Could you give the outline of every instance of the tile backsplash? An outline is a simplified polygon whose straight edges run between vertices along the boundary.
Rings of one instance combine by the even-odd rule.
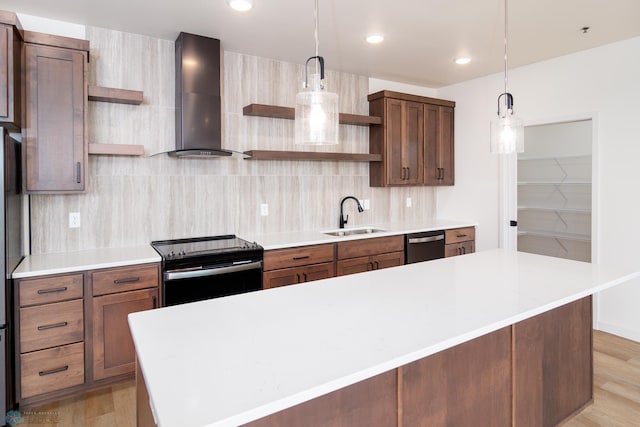
[[[359,215],[353,203],[344,204],[352,225],[435,217],[435,189],[428,187],[390,188],[369,188],[368,162],[253,161],[236,158],[197,159],[173,159],[162,153],[174,148],[174,42],[87,26],[87,36],[91,44],[90,83],[105,86],[144,91],[144,103],[139,106],[89,102],[87,129],[89,142],[145,145],[144,157],[89,156],[89,192],[78,195],[31,195],[31,250],[32,254],[148,244],[151,240],[231,233],[240,235],[337,227],[340,199],[348,195],[370,200],[371,209]],[[368,131],[366,127],[340,125],[340,146],[327,148],[296,147],[293,142],[294,122],[290,120],[242,116],[242,107],[251,103],[293,106],[303,77],[303,65],[224,51],[223,64],[223,148],[239,151],[255,149],[274,150],[320,150],[368,153]],[[338,93],[341,113],[368,114],[368,77],[328,71],[329,89]],[[68,212],[81,212],[81,229],[68,229]],[[269,204],[269,216],[260,216],[261,203]],[[412,208],[405,208],[405,197],[412,197]]]

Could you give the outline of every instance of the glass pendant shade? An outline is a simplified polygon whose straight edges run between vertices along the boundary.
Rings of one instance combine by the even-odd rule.
[[[524,152],[524,127],[522,119],[512,115],[511,111],[507,111],[504,115],[496,117],[491,123],[491,132],[490,139],[491,147],[491,152],[499,154],[520,153]]]
[[[300,92],[296,95],[295,118],[295,143],[306,145],[333,145],[338,144],[339,126],[338,95],[327,91],[320,83],[320,79],[318,75],[311,75],[311,83],[307,89]]]

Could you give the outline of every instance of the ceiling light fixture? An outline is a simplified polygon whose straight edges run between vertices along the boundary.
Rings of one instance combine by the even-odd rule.
[[[366,41],[371,44],[378,44],[384,41],[384,35],[380,34],[371,34],[366,37]]]
[[[318,27],[318,0],[315,0],[315,56],[309,57],[305,63],[305,77],[302,91],[296,95],[295,118],[295,144],[330,145],[338,144],[339,124],[338,95],[327,91],[324,73],[324,58],[319,56]],[[315,73],[308,79],[308,63],[315,59]]]
[[[520,153],[524,151],[524,128],[522,119],[513,115],[514,98],[508,91],[508,79],[507,75],[508,67],[508,15],[507,0],[505,0],[505,9],[504,14],[505,23],[504,46],[505,51],[504,58],[505,69],[504,74],[504,92],[498,96],[498,108],[497,117],[491,123],[491,152],[503,154],[516,153]],[[504,105],[501,115],[501,100]]]
[[[233,9],[237,11],[244,12],[251,10],[253,6],[253,0],[227,0],[228,5]]]
[[[471,58],[467,57],[460,57],[455,59],[455,63],[459,65],[465,65],[470,63],[471,62]]]

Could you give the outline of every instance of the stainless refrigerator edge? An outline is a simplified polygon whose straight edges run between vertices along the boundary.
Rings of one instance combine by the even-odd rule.
[[[11,275],[13,271],[23,258],[22,235],[21,157],[20,152],[21,144],[9,136],[5,128],[0,127],[3,142],[0,154],[2,161],[2,170],[0,174],[0,187],[4,191],[1,199],[0,222],[3,226],[1,231],[3,244],[1,246],[0,263],[4,278],[4,285],[0,295],[0,425],[4,425],[7,411],[7,405],[13,405],[13,382],[15,377],[13,373],[12,316],[12,284]]]

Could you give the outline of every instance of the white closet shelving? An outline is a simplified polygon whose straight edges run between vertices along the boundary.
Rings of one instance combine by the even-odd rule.
[[[523,157],[518,159],[518,250],[564,258],[586,261],[591,261],[591,155],[548,157]]]

